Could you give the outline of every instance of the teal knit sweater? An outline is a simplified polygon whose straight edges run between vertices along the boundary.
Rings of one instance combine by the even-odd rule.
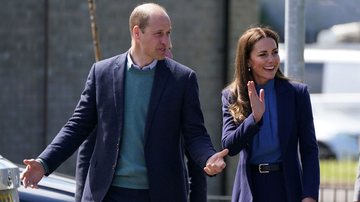
[[[149,189],[147,173],[144,151],[145,138],[144,135],[146,119],[155,71],[155,68],[144,70],[131,67],[132,68],[127,69],[125,77],[125,90],[124,123],[124,127],[121,139],[119,156],[114,179],[112,184],[115,186],[136,189]]]

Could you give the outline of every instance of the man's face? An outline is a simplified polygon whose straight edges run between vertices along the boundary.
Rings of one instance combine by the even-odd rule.
[[[171,41],[170,36],[171,28],[171,24],[170,20],[168,16],[163,14],[155,14],[150,17],[147,27],[139,33],[139,43],[143,56],[148,58],[152,60],[155,59],[160,60],[164,59],[166,55],[166,51],[170,48]]]

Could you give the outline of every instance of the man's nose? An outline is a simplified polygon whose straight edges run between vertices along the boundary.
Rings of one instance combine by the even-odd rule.
[[[161,42],[162,43],[165,45],[167,46],[165,47],[171,48],[172,47],[172,43],[171,42],[170,37],[165,35],[166,36],[162,37]]]

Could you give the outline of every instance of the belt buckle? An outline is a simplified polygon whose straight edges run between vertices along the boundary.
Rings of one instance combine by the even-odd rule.
[[[262,170],[262,166],[266,166],[270,165],[267,163],[263,163],[265,164],[259,164],[258,169],[260,174],[261,173],[269,173],[269,171],[264,171]]]

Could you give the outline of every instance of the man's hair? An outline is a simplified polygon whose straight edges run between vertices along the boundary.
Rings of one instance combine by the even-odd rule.
[[[154,9],[160,9],[166,12],[165,8],[157,4],[153,3],[144,3],[146,4],[137,5],[139,6],[135,7],[130,16],[129,21],[129,25],[130,33],[134,26],[138,25],[141,31],[144,33],[145,28],[147,27],[150,16],[150,15]]]

